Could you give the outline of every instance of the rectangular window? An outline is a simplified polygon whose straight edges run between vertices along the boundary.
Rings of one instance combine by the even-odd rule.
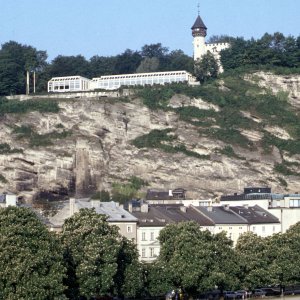
[[[146,233],[144,232],[142,232],[142,241],[146,241]]]
[[[146,257],[146,249],[144,248],[142,248],[142,256],[143,258]]]
[[[132,231],[132,226],[127,226],[127,233],[131,233]]]
[[[262,226],[262,232],[265,232],[265,226]]]
[[[154,232],[151,232],[151,238],[150,236],[151,241],[154,241]]]
[[[150,248],[150,257],[154,257],[154,248]]]

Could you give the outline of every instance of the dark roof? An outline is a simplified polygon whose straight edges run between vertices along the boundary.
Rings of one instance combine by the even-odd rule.
[[[140,226],[166,226],[167,224],[183,222],[188,221],[193,221],[197,222],[201,226],[213,226],[214,224],[213,222],[204,216],[198,211],[192,207],[185,207],[182,205],[171,204],[173,205],[148,205],[148,213],[142,212],[131,212],[138,220]]]
[[[279,223],[279,220],[273,215],[256,204],[255,206],[250,207],[242,206],[238,206],[230,207],[230,209],[234,211],[237,215],[238,214],[248,221],[249,224],[273,223]]]
[[[194,24],[191,28],[192,30],[198,28],[207,29],[207,28],[199,15],[198,16]]]
[[[238,215],[234,212],[228,206],[227,208],[223,206],[205,207],[197,206],[199,207],[195,207],[196,209],[200,211],[206,216],[210,219],[216,224],[248,224],[247,220],[243,218],[244,217]]]
[[[238,194],[231,195],[221,196],[220,201],[237,200],[235,201],[244,200],[261,200],[272,199],[272,194],[266,193],[268,194],[258,193],[255,193],[251,194],[242,194],[238,195]]]
[[[180,199],[185,199],[185,194],[186,190],[182,188],[175,188],[177,189],[167,191],[160,191],[149,189],[147,190],[146,199],[147,200],[161,200]],[[171,191],[172,195],[170,195],[170,191]]]

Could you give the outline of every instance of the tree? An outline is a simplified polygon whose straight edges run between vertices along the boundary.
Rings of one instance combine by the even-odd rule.
[[[281,234],[277,234],[272,236],[268,239],[270,258],[271,256],[271,262],[270,266],[272,277],[270,282],[273,284],[279,285],[283,287],[287,285],[293,285],[298,283],[300,279],[300,222],[288,228],[287,233]]]
[[[63,260],[62,249],[56,237],[48,231],[33,212],[25,208],[9,207],[0,209],[0,239],[1,243],[0,254],[0,299],[65,299],[63,295],[64,288],[63,283],[63,279],[65,276],[65,269],[63,265]]]
[[[166,227],[160,232],[159,239],[161,246],[161,251],[158,259],[165,267],[164,271],[168,276],[168,281],[172,283],[173,288],[182,288],[190,295],[196,295],[200,292],[212,289],[217,285],[221,288],[228,288],[232,286],[230,275],[232,266],[230,266],[229,258],[233,253],[232,246],[232,242],[227,239],[224,235],[213,236],[208,230],[202,232],[199,225],[194,222],[181,222],[183,223],[173,224]],[[221,258],[228,259],[226,267],[224,267],[224,260]]]
[[[127,74],[134,73],[140,64],[142,60],[142,58],[139,52],[130,50],[131,49],[127,49],[123,54],[117,55],[116,59],[115,68],[115,73],[118,74]]]
[[[52,61],[48,71],[49,75],[48,75],[50,80],[51,77],[68,76],[73,76],[78,75],[86,77],[90,76],[89,75],[89,64],[87,60],[81,55],[73,56],[65,56],[59,55]]]
[[[242,288],[249,289],[253,289],[262,286],[270,284],[271,280],[274,276],[271,271],[270,265],[272,261],[270,257],[270,250],[266,239],[262,238],[251,232],[243,234],[238,240],[235,249],[238,260],[239,272],[239,276]]]
[[[159,59],[155,57],[150,57],[152,58],[146,57],[141,61],[141,62],[139,66],[136,71],[138,73],[142,73],[155,72],[158,70],[159,66]]]
[[[168,51],[169,51],[167,47],[163,47],[161,43],[156,43],[158,44],[147,44],[142,47],[141,52],[141,56],[145,58],[146,57],[151,58],[155,57],[159,59],[160,59],[167,55]]]
[[[217,78],[219,68],[218,63],[214,57],[209,51],[207,54],[203,55],[201,59],[196,61],[195,66],[195,75],[200,82],[202,83],[206,81],[211,78]]]
[[[43,71],[46,65],[47,55],[45,51],[39,51],[32,47],[31,46],[23,45],[13,41],[3,44],[0,53],[0,95],[4,95],[25,93],[26,87],[26,71],[35,71],[39,73]]]
[[[114,56],[110,57],[98,56],[97,55],[92,57],[91,58],[89,62],[89,74],[90,78],[97,77],[99,77],[103,75],[111,75],[115,73],[115,71],[116,57]]]
[[[107,221],[107,217],[103,215],[98,214],[93,210],[87,209],[83,209],[78,213],[74,214],[71,218],[67,219],[63,227],[62,237],[62,241],[65,248],[65,258],[67,263],[68,275],[68,280],[66,284],[68,288],[67,292],[67,296],[72,299],[77,299],[81,296],[89,298],[116,293],[120,295],[128,295],[133,296],[139,291],[140,287],[137,282],[138,280],[139,267],[137,259],[137,253],[133,245],[128,241],[121,237],[116,226],[110,226]],[[134,280],[132,276],[136,277]]]
[[[163,71],[176,71],[185,70],[192,73],[193,72],[194,62],[193,58],[187,55],[181,50],[175,50],[166,55],[163,61],[162,62],[161,67]]]

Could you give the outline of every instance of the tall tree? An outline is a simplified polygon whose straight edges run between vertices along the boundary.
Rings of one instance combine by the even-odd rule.
[[[118,74],[127,74],[134,73],[140,64],[142,60],[142,57],[139,52],[130,50],[131,49],[127,49],[124,53],[121,54],[116,56],[115,73]]]
[[[178,224],[173,224],[166,227],[160,232],[159,239],[161,246],[161,250],[159,260],[165,267],[165,271],[169,278],[168,279],[172,284],[173,288],[182,288],[190,295],[195,295],[199,292],[214,288],[216,284],[223,288],[228,288],[232,286],[232,280],[229,275],[231,271],[228,260],[228,268],[223,268],[224,261],[218,256],[229,258],[232,253],[231,243],[226,237],[222,235],[215,237],[208,231],[202,231],[199,225],[194,222],[183,222]],[[219,248],[222,244],[222,250]]]
[[[208,53],[202,56],[201,59],[196,61],[195,65],[195,69],[194,71],[195,75],[200,82],[204,82],[211,78],[217,78],[219,68],[218,63],[214,57],[209,51]]]
[[[51,77],[62,76],[73,76],[78,75],[86,77],[90,76],[89,75],[89,64],[87,60],[81,55],[73,56],[65,56],[59,55],[52,61],[48,71],[50,79]]]
[[[3,44],[0,53],[0,95],[4,95],[25,93],[26,89],[26,71],[35,71],[39,73],[43,71],[46,65],[47,55],[45,51],[37,51],[34,47],[23,45],[13,41],[10,42]]]
[[[0,254],[0,299],[65,299],[63,295],[64,288],[63,283],[63,279],[65,276],[65,269],[63,265],[63,259],[62,250],[56,236],[50,233],[33,212],[25,208],[9,207],[0,209],[0,239],[1,243]]]
[[[137,260],[137,253],[132,244],[121,237],[116,226],[110,226],[107,221],[107,217],[103,215],[98,214],[93,210],[83,209],[78,213],[74,214],[71,218],[67,219],[63,227],[62,240],[65,247],[65,258],[67,263],[68,273],[68,280],[65,284],[68,286],[67,295],[69,298],[78,299],[81,295],[88,298],[107,295],[114,292],[121,293],[120,296],[124,295],[135,296],[138,292],[140,288],[138,283],[139,273],[139,266]],[[135,278],[131,278],[134,274]]]
[[[262,238],[251,232],[244,234],[239,238],[235,249],[238,261],[239,269],[239,275],[241,287],[248,289],[253,289],[262,286],[270,284],[271,280],[274,276],[271,272],[270,264],[272,260],[270,259],[269,252],[269,247],[266,239]]]

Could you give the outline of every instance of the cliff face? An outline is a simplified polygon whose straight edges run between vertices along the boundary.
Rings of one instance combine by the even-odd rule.
[[[110,189],[113,182],[121,182],[134,175],[147,181],[151,188],[173,189],[180,186],[188,190],[188,196],[195,198],[206,198],[242,190],[245,186],[268,185],[278,192],[291,192],[300,191],[299,176],[285,176],[284,180],[288,183],[287,187],[282,186],[274,169],[275,163],[281,163],[283,158],[300,164],[300,155],[294,155],[284,158],[276,147],[266,154],[259,146],[255,151],[233,146],[236,157],[232,157],[221,154],[216,149],[224,148],[225,144],[220,141],[201,135],[197,127],[181,120],[174,111],[152,111],[145,107],[139,99],[133,99],[129,102],[105,99],[74,99],[59,101],[60,113],[45,113],[33,112],[22,115],[9,114],[1,117],[0,136],[2,143],[8,143],[12,149],[23,149],[23,153],[8,153],[0,155],[0,173],[4,178],[0,184],[1,191],[9,190],[17,193],[29,201],[35,198],[44,197],[52,198],[67,196],[74,193],[78,196],[90,195],[94,190]],[[152,130],[171,128],[179,141],[194,153],[210,155],[206,157],[199,158],[181,153],[166,153],[159,149],[149,148],[138,149],[130,142],[140,136],[147,134]],[[300,77],[284,77],[264,74],[260,84],[275,90],[287,90],[290,94],[289,101],[298,109],[300,104],[299,89]],[[29,145],[28,139],[22,138],[13,131],[13,126],[29,125],[40,135],[56,132],[67,131],[71,133],[62,138],[52,138],[52,145],[35,147]],[[186,105],[218,111],[219,108],[200,99],[193,99],[180,95],[174,95],[170,102],[170,106],[175,107]],[[241,133],[253,142],[260,141],[261,133],[254,130],[245,130]],[[269,127],[270,132],[276,136],[281,134],[281,138],[289,138],[288,133],[281,128]]]

